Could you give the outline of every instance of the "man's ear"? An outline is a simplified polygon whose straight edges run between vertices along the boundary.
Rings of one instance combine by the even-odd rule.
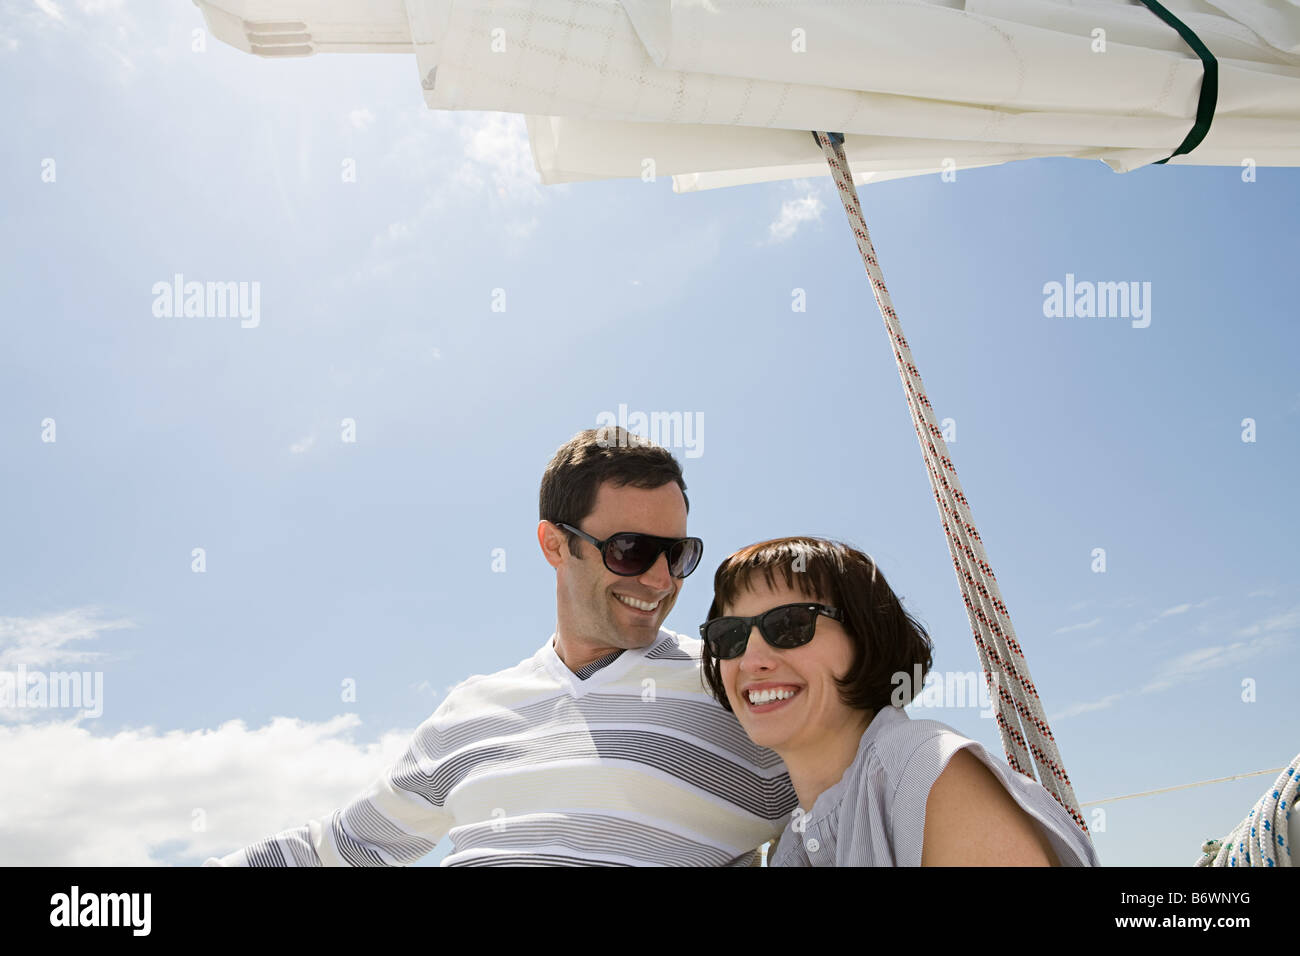
[[[543,520],[539,522],[537,531],[538,541],[545,559],[552,567],[557,568],[563,564],[565,557],[563,551],[567,543],[567,537],[561,529],[549,521]]]

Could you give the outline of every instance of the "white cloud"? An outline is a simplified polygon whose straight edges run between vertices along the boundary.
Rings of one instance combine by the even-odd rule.
[[[403,131],[381,162],[392,176],[425,192],[410,214],[392,223],[372,240],[369,260],[356,272],[359,278],[385,278],[404,264],[431,259],[433,238],[445,239],[449,222],[469,212],[476,224],[496,229],[504,236],[517,242],[531,237],[541,223],[536,211],[551,197],[568,191],[566,185],[542,186],[534,166],[523,117],[514,114],[485,112],[424,110],[418,113],[399,113],[394,127]]]
[[[61,22],[65,22],[65,18],[61,10],[53,0],[35,0],[36,7],[52,19]]]
[[[1248,639],[1206,646],[1183,652],[1160,665],[1152,678],[1139,688],[1113,693],[1094,701],[1072,705],[1048,719],[1052,720],[1106,708],[1126,697],[1163,691],[1211,672],[1227,667],[1241,665],[1286,644],[1300,626],[1300,608],[1294,608],[1237,630],[1234,636]],[[1173,606],[1162,613],[1159,617],[1174,616],[1185,613],[1188,609],[1202,607],[1216,599],[1210,598],[1197,604]],[[1220,634],[1228,629],[1220,628]]]
[[[210,729],[159,731],[151,727],[96,734],[97,721],[80,716],[69,720],[38,708],[0,711],[0,718],[23,718],[20,723],[0,724],[0,866],[53,865],[57,866],[152,865],[174,862],[197,864],[209,856],[221,856],[280,830],[323,817],[355,796],[403,752],[413,730],[391,729],[367,745],[352,740],[361,719],[351,713],[314,723],[280,716],[254,730],[236,719]],[[135,626],[128,620],[108,618],[92,607],[38,616],[0,618],[0,670],[65,667],[109,656],[77,646],[110,630]],[[193,828],[201,810],[204,827]]]
[[[1049,722],[1089,712],[1108,708],[1121,699],[1131,695],[1131,691],[1112,694],[1095,701],[1073,705],[1058,713],[1048,716]]]
[[[1240,629],[1236,632],[1236,636],[1243,637],[1252,637],[1273,634],[1280,632],[1294,632],[1300,629],[1300,607],[1271,616],[1254,624]]]
[[[1142,688],[1143,693],[1165,689],[1209,671],[1236,664],[1241,664],[1278,645],[1279,641],[1270,635],[1249,641],[1199,648],[1177,656],[1164,664],[1156,677]]]
[[[1184,603],[1170,607],[1160,612],[1156,616],[1134,624],[1133,629],[1138,632],[1143,632],[1167,618],[1185,614],[1189,611],[1206,607],[1218,599],[1217,597],[1210,597],[1196,603]]]
[[[819,220],[825,206],[819,197],[811,194],[800,199],[784,201],[777,219],[770,224],[768,229],[769,241],[773,243],[785,241],[793,237],[803,222]]]
[[[1181,654],[1162,665],[1154,678],[1138,689],[1114,693],[1094,701],[1072,705],[1057,714],[1048,717],[1050,721],[1110,707],[1125,697],[1162,691],[1186,682],[1205,673],[1232,665],[1242,664],[1281,644],[1275,637],[1263,637],[1253,641],[1201,648]]]
[[[32,617],[0,617],[0,724],[8,722],[27,724],[49,719],[54,712],[66,715],[66,707],[80,708],[80,714],[72,718],[74,723],[88,716],[92,719],[102,713],[103,673],[84,667],[111,657],[103,651],[88,650],[72,644],[97,639],[101,632],[135,626],[128,620],[103,620],[97,608],[83,608]]]
[[[1171,607],[1161,612],[1157,618],[1163,618],[1183,614],[1192,609],[1199,609],[1205,607],[1213,601],[1213,597],[1197,603],[1185,603]]]
[[[95,735],[83,724],[64,722],[0,728],[0,752],[4,753],[5,773],[0,774],[0,866],[70,866],[196,864],[210,856],[220,856],[286,828],[322,818],[357,795],[402,752],[411,735],[411,730],[389,730],[375,743],[359,744],[350,738],[361,719],[349,713],[316,724],[279,716],[263,727],[250,730],[238,719],[211,730],[157,732],[151,728],[124,730],[111,735]],[[200,818],[205,829],[193,829]]]
[[[1090,621],[1078,624],[1067,626],[1056,630],[1051,634],[1064,634],[1089,629],[1102,622],[1102,618],[1096,618]]]
[[[466,158],[488,173],[498,197],[527,201],[539,201],[542,197],[540,179],[535,168],[528,140],[524,119],[521,115],[497,112],[476,114],[476,120],[461,126],[460,132]]]
[[[54,0],[33,0],[32,4],[11,4],[6,6],[5,13],[14,17],[23,32],[42,35],[46,42],[55,43],[47,29],[54,26],[67,31],[58,42],[67,45],[62,48],[52,47],[54,55],[68,55],[107,61],[111,69],[106,73],[120,81],[126,81],[135,75],[135,64],[127,52],[139,48],[138,37],[140,32],[122,0],[77,0],[74,5],[62,6]],[[11,50],[17,46],[17,39],[5,38],[0,43],[7,42]],[[103,73],[103,61],[94,65]]]
[[[131,622],[123,619],[107,620],[101,618],[101,612],[94,608],[80,608],[71,610],[32,617],[0,617],[0,670],[11,671],[21,666],[27,668],[55,668],[97,660],[106,656],[103,652],[82,650],[67,646],[77,641],[95,640],[103,631],[134,627]]]
[[[363,108],[351,110],[348,114],[348,120],[353,129],[363,130],[372,125],[375,119],[373,114],[369,109]]]
[[[289,451],[293,454],[302,454],[309,450],[314,444],[316,436],[312,435],[298,441],[291,445]]]

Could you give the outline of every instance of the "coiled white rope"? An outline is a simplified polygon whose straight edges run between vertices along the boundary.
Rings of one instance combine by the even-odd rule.
[[[1256,866],[1294,866],[1288,831],[1288,825],[1300,785],[1300,755],[1297,755],[1241,823],[1223,839],[1207,841],[1202,847],[1202,857],[1195,865],[1199,867]]]

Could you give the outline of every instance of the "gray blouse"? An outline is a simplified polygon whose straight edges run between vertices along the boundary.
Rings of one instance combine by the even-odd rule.
[[[992,758],[981,744],[934,720],[914,720],[901,708],[887,707],[876,713],[862,738],[855,758],[840,780],[817,798],[810,813],[798,811],[783,832],[769,866],[920,866],[926,805],[930,789],[954,753],[966,747],[990,769],[1019,805],[1039,824],[1063,866],[1096,866],[1100,863],[1090,838],[1042,785]]]

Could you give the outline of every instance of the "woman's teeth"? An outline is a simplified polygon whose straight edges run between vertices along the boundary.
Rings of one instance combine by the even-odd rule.
[[[751,705],[758,705],[778,700],[786,699],[793,696],[797,691],[789,689],[774,689],[772,690],[750,691],[748,694],[748,698]]]
[[[622,595],[616,594],[615,596],[622,602],[634,608],[644,611],[652,611],[656,609],[659,602],[649,603],[633,599]]]

